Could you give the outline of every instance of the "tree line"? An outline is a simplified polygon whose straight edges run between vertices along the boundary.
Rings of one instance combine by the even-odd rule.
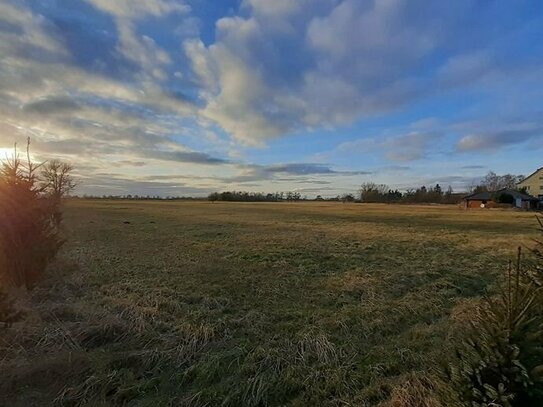
[[[183,196],[171,196],[149,195],[128,194],[120,195],[100,195],[84,194],[81,196],[72,196],[71,199],[90,199],[94,200],[98,199],[111,200],[170,200],[189,200],[194,201],[202,200],[206,199],[201,197]]]
[[[433,187],[422,186],[415,189],[409,189],[403,193],[396,189],[392,190],[387,184],[377,184],[372,182],[362,183],[359,193],[360,201],[367,203],[435,203],[453,204],[457,203],[463,194],[455,194],[450,186],[444,191],[438,183]]]
[[[462,192],[458,193],[454,192],[450,185],[444,191],[439,183],[432,187],[423,186],[402,192],[397,189],[391,189],[387,184],[379,184],[372,182],[368,182],[361,185],[358,196],[361,202],[386,203],[433,203],[454,204],[460,201],[466,193]],[[510,174],[498,175],[491,170],[480,182],[469,187],[467,193],[490,192],[494,192],[503,189],[520,190],[518,191],[525,192],[517,187],[517,184],[524,179],[524,176]]]
[[[294,201],[307,200],[307,197],[303,196],[298,192],[292,191],[286,192],[266,193],[242,191],[227,191],[223,192],[216,192],[212,193],[208,196],[208,200],[212,202],[219,201],[242,202],[276,202],[285,201],[290,202]]]

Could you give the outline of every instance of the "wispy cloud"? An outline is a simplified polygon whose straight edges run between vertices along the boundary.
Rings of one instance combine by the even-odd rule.
[[[433,131],[419,132],[421,131],[412,131],[408,133],[392,136],[372,137],[368,137],[346,142],[339,144],[336,148],[336,152],[347,154],[365,153],[365,154],[378,152],[382,153],[387,160],[392,161],[412,161],[421,159],[425,157],[430,147],[438,143],[442,137],[441,133]]]
[[[495,131],[491,131],[487,133],[471,134],[462,137],[458,143],[457,147],[459,151],[467,152],[470,151],[489,151],[496,150],[504,146],[520,144],[525,142],[535,137],[543,137],[543,127],[533,127],[535,128],[517,129],[510,129]]]

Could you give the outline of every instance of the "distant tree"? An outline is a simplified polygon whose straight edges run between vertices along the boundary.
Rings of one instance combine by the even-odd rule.
[[[442,199],[442,203],[447,204],[452,204],[458,202],[458,196],[455,196],[452,187],[449,185],[446,191],[443,195]]]
[[[258,192],[236,191],[227,191],[223,192],[215,192],[208,195],[208,200],[212,202],[219,201],[246,202],[277,202],[283,200],[285,193],[268,193],[266,194]],[[289,192],[287,195],[287,199],[292,201],[301,199],[301,194],[294,192]]]
[[[210,194],[209,193],[208,199],[209,201],[214,202],[218,200],[219,200],[219,193],[215,192]]]
[[[73,165],[57,160],[53,160],[45,163],[40,167],[40,173],[39,175],[41,190],[53,198],[59,200],[68,195],[76,186],[74,178],[72,175],[73,171]]]
[[[480,186],[486,188],[487,191],[497,191],[501,189],[517,189],[517,183],[524,179],[524,175],[515,175],[511,174],[497,175],[494,171],[489,171],[486,175],[481,181]]]
[[[286,200],[289,201],[299,201],[301,198],[301,194],[298,192],[290,191],[286,193]]]
[[[401,198],[402,202],[409,203],[452,203],[455,201],[455,197],[453,197],[453,191],[450,185],[445,193],[444,193],[440,184],[437,184],[433,187],[427,188],[426,186],[422,186],[416,189],[409,189],[403,194]]]
[[[59,225],[62,220],[61,201],[64,197],[69,195],[72,190],[76,187],[76,182],[72,175],[73,170],[73,166],[67,163],[56,160],[45,162],[40,168],[40,172],[39,176],[41,191],[47,195],[53,201],[55,209],[54,218],[55,222]]]
[[[436,186],[428,191],[426,199],[424,201],[431,203],[441,203],[443,198],[443,192],[441,186],[437,183]]]
[[[397,190],[389,190],[385,196],[385,202],[397,202],[401,200],[403,196],[403,195],[401,192],[396,189]]]
[[[354,202],[355,200],[354,196],[352,194],[348,193],[343,195],[342,195],[341,199],[343,203],[350,202]]]
[[[383,184],[378,184],[371,182],[367,182],[362,184],[361,185],[359,190],[360,200],[363,202],[383,202],[383,196],[387,194],[390,189],[387,185]]]

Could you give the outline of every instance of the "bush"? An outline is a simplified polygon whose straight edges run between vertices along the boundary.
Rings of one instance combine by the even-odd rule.
[[[40,182],[38,171],[40,167],[31,162],[29,155],[27,150],[28,163],[24,164],[19,160],[16,150],[13,158],[3,162],[0,171],[0,283],[7,285],[21,286],[31,289],[39,278],[40,278],[48,264],[52,261],[63,243],[60,233],[59,200],[47,192],[47,186]]]

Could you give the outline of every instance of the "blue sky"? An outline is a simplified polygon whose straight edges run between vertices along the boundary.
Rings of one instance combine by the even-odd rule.
[[[0,0],[0,152],[7,153],[14,142],[22,143],[30,135],[36,159],[62,158],[75,164],[80,181],[79,194],[204,195],[212,191],[231,189],[272,192],[294,190],[309,196],[354,192],[362,182],[373,181],[401,189],[438,183],[461,192],[488,172],[528,174],[543,164],[543,5],[540,1],[472,0],[441,2],[426,0],[221,0]]]

